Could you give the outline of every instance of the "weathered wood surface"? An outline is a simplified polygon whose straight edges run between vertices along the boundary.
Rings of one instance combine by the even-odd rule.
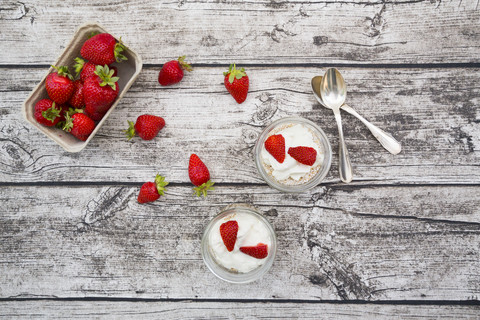
[[[138,302],[118,301],[114,302],[96,301],[31,301],[17,302],[0,302],[1,313],[6,317],[14,319],[20,318],[39,319],[81,319],[90,318],[113,319],[200,319],[223,319],[286,319],[290,320],[299,319],[334,319],[338,320],[349,319],[396,319],[407,320],[420,318],[425,319],[477,319],[480,311],[479,306],[448,306],[434,305],[427,308],[423,306],[388,305],[336,304],[324,304],[272,303],[265,302],[251,303],[228,302],[224,303],[186,301],[172,302]]]
[[[479,318],[480,271],[480,86],[479,1],[401,0],[291,1],[135,1],[115,0],[104,3],[68,1],[0,1],[0,318],[106,318],[250,319],[255,318],[347,319]],[[68,154],[24,121],[19,111],[21,104],[82,23],[100,20],[103,25],[140,53],[146,65],[139,78],[90,145],[79,154]],[[200,257],[200,239],[205,225],[222,207],[239,201],[255,204],[275,226],[279,243],[278,255],[272,270],[258,282],[238,287],[221,281],[208,271]],[[282,194],[268,187],[256,172],[251,149],[264,126],[276,119],[297,114],[318,122],[332,142],[334,162],[325,184],[299,195]],[[384,150],[359,121],[345,113],[343,123],[356,178],[351,185],[339,183],[337,168],[337,132],[332,113],[318,105],[310,91],[310,78],[323,73],[325,65],[340,65],[349,87],[347,102],[375,124],[394,134],[403,144],[403,152],[395,157]],[[120,129],[143,112],[164,116],[168,124],[156,140],[126,142]],[[218,186],[207,199],[193,199],[186,169],[189,153],[200,153]],[[222,73],[231,62],[247,65],[251,83],[249,98],[240,106],[225,92]],[[185,53],[196,68],[179,85],[163,88],[156,83],[159,67],[164,62]],[[135,201],[139,186],[160,171],[172,184],[165,197],[152,204],[140,205]],[[362,300],[366,304],[350,303],[339,300]]]
[[[192,198],[191,186],[171,186],[166,196],[153,204],[141,205],[135,200],[139,187],[118,186],[46,187],[20,187],[0,188],[3,213],[0,217],[0,284],[0,298],[57,297],[121,297],[179,299],[290,299],[316,300],[477,300],[480,290],[478,271],[480,267],[480,223],[415,218],[408,216],[395,216],[399,207],[406,206],[428,213],[428,207],[441,208],[453,220],[456,212],[472,212],[471,221],[479,218],[477,189],[462,188],[465,193],[464,198],[473,197],[477,202],[459,201],[460,188],[413,188],[411,199],[407,194],[393,210],[385,206],[375,209],[375,202],[356,194],[362,204],[357,210],[347,191],[324,193],[320,186],[313,195],[279,195],[267,186],[220,186],[205,200]],[[203,230],[209,220],[225,206],[237,202],[252,203],[259,207],[273,224],[278,238],[278,255],[273,267],[261,280],[247,285],[233,286],[216,278],[207,270],[200,256],[200,242]],[[436,200],[444,202],[434,207]]]
[[[213,179],[218,182],[233,183],[263,183],[255,167],[252,150],[257,137],[265,125],[278,118],[298,115],[316,121],[324,130],[331,141],[334,154],[332,168],[326,182],[338,182],[337,155],[337,130],[332,112],[318,104],[311,93],[310,78],[324,72],[324,68],[280,68],[256,67],[248,68],[251,80],[251,88],[248,99],[241,105],[236,104],[224,89],[222,72],[225,68],[197,68],[179,84],[171,87],[160,87],[157,81],[158,68],[146,68],[131,89],[87,148],[79,154],[69,154],[26,122],[18,110],[32,87],[46,74],[44,69],[0,69],[0,109],[2,120],[0,124],[0,181],[5,182],[57,182],[61,181],[138,182],[148,180],[159,170],[172,182],[188,182],[187,168],[189,153],[197,152],[211,168]],[[375,124],[396,136],[403,145],[403,152],[396,157],[386,152],[359,120],[347,114],[343,117],[346,140],[354,168],[354,183],[375,184],[410,184],[414,183],[473,184],[480,182],[480,120],[479,105],[480,87],[471,85],[480,82],[479,69],[364,69],[342,68],[349,86],[348,102]],[[155,140],[148,142],[137,139],[127,142],[122,131],[127,125],[126,121],[144,113],[162,115],[168,124]]]
[[[89,1],[22,1],[4,0],[0,5],[0,46],[2,54],[1,64],[18,64],[25,65],[53,63],[78,26],[86,21],[99,21],[114,34],[122,36],[125,42],[140,53],[146,64],[160,64],[170,59],[186,53],[194,63],[229,63],[233,61],[240,63],[313,63],[317,64],[360,63],[392,64],[403,63],[480,63],[480,32],[478,26],[480,11],[477,0],[462,1],[420,0],[416,1],[396,0],[294,1],[190,1],[180,0],[165,2],[113,0],[103,4]]]

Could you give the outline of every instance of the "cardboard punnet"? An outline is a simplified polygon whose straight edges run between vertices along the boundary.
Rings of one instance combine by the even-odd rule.
[[[34,113],[35,104],[40,100],[48,97],[45,87],[45,83],[47,75],[54,71],[52,66],[42,80],[32,91],[25,101],[22,110],[25,119],[35,127],[57,143],[69,152],[78,152],[85,148],[89,142],[96,134],[100,129],[108,117],[114,110],[130,87],[138,76],[142,68],[142,61],[140,56],[134,51],[126,46],[123,54],[129,59],[120,63],[114,63],[118,70],[119,83],[119,93],[117,98],[112,106],[101,120],[97,124],[95,129],[86,141],[79,140],[69,133],[54,127],[47,127],[40,124],[35,120]],[[73,72],[74,58],[80,57],[80,50],[84,42],[88,39],[92,32],[111,33],[97,23],[89,22],[80,26],[77,30],[72,39],[55,63],[54,66],[61,66],[66,65],[70,67],[70,71]],[[118,41],[120,39],[112,34]]]

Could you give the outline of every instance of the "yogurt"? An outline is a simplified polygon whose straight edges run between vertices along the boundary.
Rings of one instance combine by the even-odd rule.
[[[217,263],[225,268],[234,272],[247,273],[259,267],[264,264],[268,257],[264,259],[258,259],[250,256],[240,251],[240,247],[247,246],[255,246],[259,243],[268,244],[269,255],[272,242],[270,232],[265,224],[254,215],[242,212],[237,212],[227,216],[221,220],[217,221],[211,229],[208,240],[210,251],[212,256]],[[236,220],[239,226],[235,245],[233,251],[229,252],[223,242],[220,232],[220,225],[231,220]]]
[[[283,136],[285,140],[285,150],[286,156],[283,163],[279,163],[266,149],[264,143],[261,150],[261,157],[265,165],[269,165],[273,168],[271,173],[274,178],[280,181],[291,178],[296,181],[298,181],[309,173],[311,169],[320,165],[323,161],[324,156],[316,140],[311,131],[301,124],[294,124],[296,125],[289,126],[275,133]],[[291,147],[297,147],[300,146],[304,146],[314,148],[318,154],[315,162],[311,167],[300,163],[293,158],[288,153],[288,149]]]

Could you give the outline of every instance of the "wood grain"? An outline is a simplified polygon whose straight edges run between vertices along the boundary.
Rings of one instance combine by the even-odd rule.
[[[480,63],[480,53],[478,21],[480,16],[476,1],[405,0],[397,1],[363,0],[328,1],[279,1],[275,0],[255,1],[188,1],[182,0],[163,2],[113,0],[105,4],[73,1],[19,1],[7,0],[0,4],[0,45],[2,53],[1,63],[19,65],[50,64],[54,62],[79,25],[87,21],[100,21],[110,32],[123,37],[125,43],[140,53],[146,64],[160,64],[185,53],[193,63],[227,64],[232,62],[262,64],[266,63],[367,64]]]
[[[198,153],[210,168],[214,181],[224,183],[263,183],[257,172],[253,158],[253,147],[262,129],[274,120],[287,116],[301,116],[317,122],[324,130],[331,141],[334,154],[332,167],[326,181],[332,183],[339,182],[337,164],[337,130],[332,113],[318,104],[311,93],[310,78],[325,71],[321,68],[283,68],[253,67],[247,69],[251,80],[250,93],[245,103],[238,105],[223,87],[222,68],[197,68],[179,84],[171,87],[160,87],[157,81],[158,68],[152,67],[144,69],[139,78],[87,148],[79,154],[69,154],[24,121],[19,111],[22,102],[36,83],[42,78],[47,69],[15,69],[5,68],[0,70],[0,181],[5,183],[48,182],[131,182],[138,183],[148,180],[157,172],[163,172],[171,182],[184,183],[189,181],[186,169],[190,153]],[[403,144],[403,152],[394,156],[385,151],[360,121],[346,113],[343,118],[346,140],[354,169],[354,184],[477,184],[480,180],[479,153],[480,147],[479,104],[480,88],[471,85],[480,82],[478,69],[364,69],[342,68],[349,90],[347,102],[373,123],[390,132]],[[148,142],[136,138],[128,143],[122,132],[127,126],[126,119],[133,120],[144,112],[164,116],[167,124],[156,139]]]
[[[266,186],[220,186],[206,199],[192,199],[190,187],[172,186],[165,197],[146,206],[136,203],[138,187],[116,186],[52,187],[4,187],[0,189],[3,213],[0,217],[0,284],[0,298],[111,297],[179,299],[281,299],[322,300],[478,300],[480,285],[477,271],[480,267],[480,223],[415,218],[407,216],[388,216],[382,208],[370,209],[367,203],[355,211],[347,195],[328,193],[322,198],[322,187],[312,200],[306,195],[281,195]],[[203,229],[211,218],[227,205],[239,202],[255,204],[273,224],[278,238],[278,253],[273,267],[261,280],[232,291],[232,285],[217,279],[205,267],[200,255],[200,242]],[[448,191],[431,188],[413,188],[409,202],[412,208],[427,208]],[[448,204],[441,204],[454,220],[456,211],[467,212],[463,208],[470,205],[451,196]],[[472,221],[479,218],[478,206],[472,202]]]
[[[115,302],[93,301],[18,301],[1,303],[0,315],[13,319],[21,318],[38,319],[78,319],[91,318],[114,319],[173,319],[269,319],[339,319],[398,319],[407,320],[420,318],[425,319],[478,319],[480,310],[478,306],[444,306],[386,305],[328,304],[271,303],[267,302],[249,303],[227,302],[229,303],[184,301],[174,302],[135,302],[119,301]]]

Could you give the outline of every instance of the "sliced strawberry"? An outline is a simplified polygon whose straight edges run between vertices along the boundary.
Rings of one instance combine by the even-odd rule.
[[[266,141],[265,142],[265,147],[268,152],[280,163],[283,163],[285,159],[286,155],[285,150],[285,140],[283,136],[281,135],[273,135],[269,137],[268,137]]]
[[[290,147],[288,150],[288,154],[293,158],[299,162],[306,165],[311,166],[315,163],[317,154],[316,150],[314,148],[302,146],[297,146],[299,147]]]
[[[220,226],[220,234],[224,243],[226,247],[229,252],[233,251],[236,242],[238,230],[238,222],[234,220],[229,220],[231,221],[226,222],[221,225]]]
[[[258,259],[263,259],[267,257],[268,255],[268,245],[261,243],[259,243],[255,246],[248,246],[240,247],[240,251],[248,255]]]

